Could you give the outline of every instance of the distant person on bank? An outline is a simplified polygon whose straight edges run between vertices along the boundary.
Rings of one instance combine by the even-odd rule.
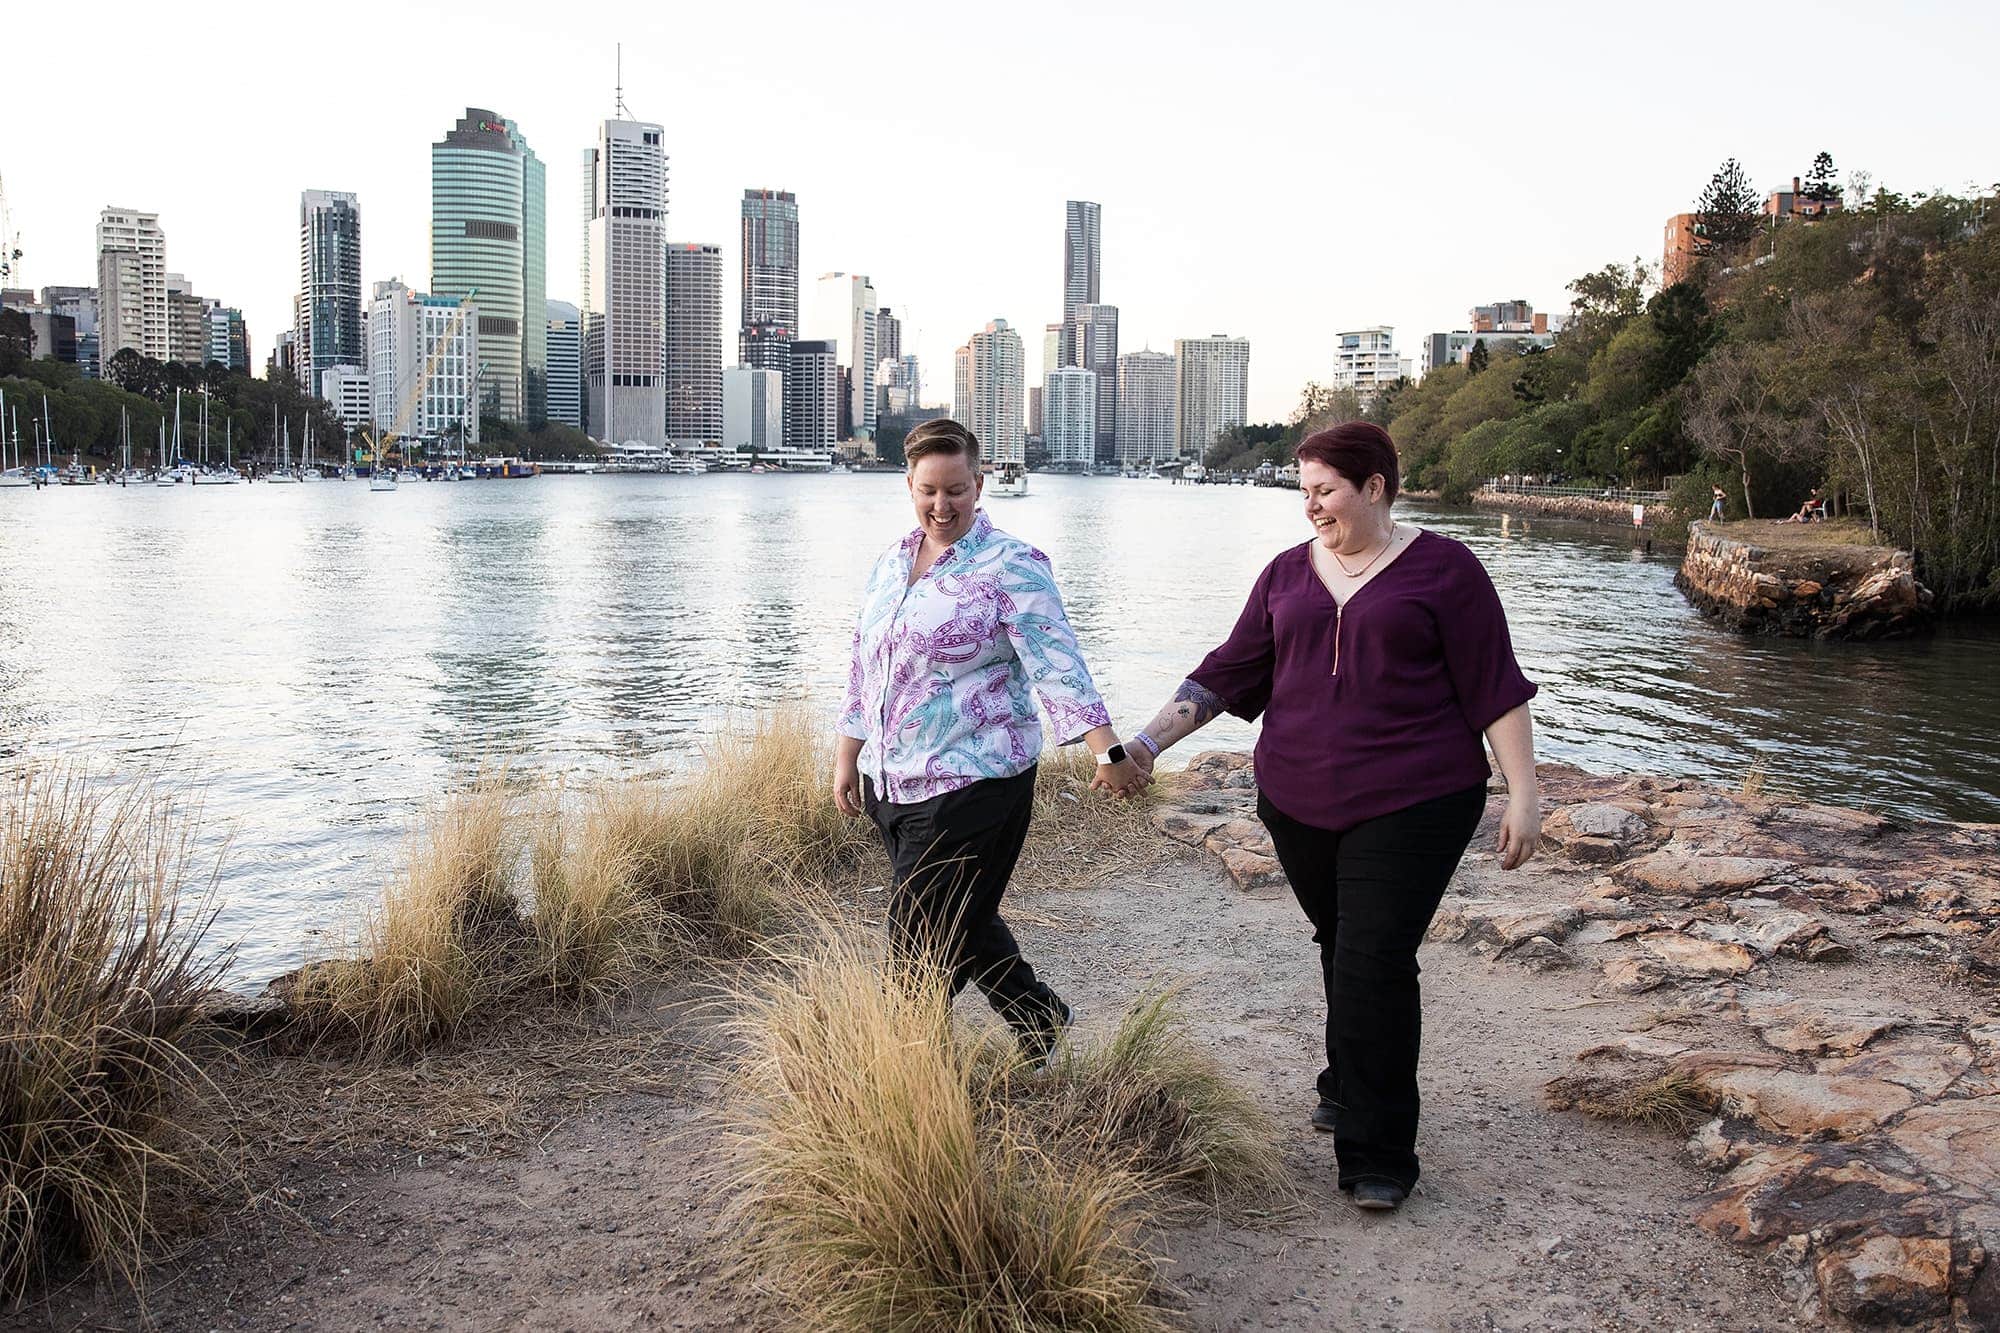
[[[1489,768],[1480,737],[1490,745],[1509,788],[1496,844],[1503,868],[1515,869],[1533,855],[1541,829],[1529,702],[1536,690],[1516,664],[1501,603],[1481,562],[1461,543],[1393,518],[1399,463],[1390,437],[1374,424],[1351,423],[1315,433],[1295,450],[1311,539],[1278,555],[1261,573],[1229,638],[1210,653],[1130,747],[1148,773],[1157,754],[1225,711],[1264,723],[1254,756],[1260,812],[1292,889],[1315,929],[1326,997],[1326,1068],[1318,1075],[1313,1127],[1334,1134],[1339,1186],[1367,1209],[1395,1208],[1418,1180],[1420,996],[1416,950],[1485,809]]]
[[[905,440],[908,486],[918,525],[881,556],[868,579],[853,644],[849,684],[838,725],[834,799],[844,815],[872,817],[892,861],[891,940],[901,949],[923,949],[950,968],[951,992],[975,981],[1033,1061],[1044,1059],[1071,1019],[1071,1010],[1024,960],[998,908],[1029,829],[1042,731],[1033,697],[1038,695],[1061,744],[1084,740],[1098,759],[1094,785],[1128,796],[1150,781],[1120,745],[1072,631],[1046,555],[996,528],[978,504],[983,484],[977,439],[954,420],[922,423]]]
[[[1722,521],[1724,517],[1724,509],[1726,497],[1726,492],[1718,485],[1712,485],[1712,503],[1709,517],[1710,521]]]

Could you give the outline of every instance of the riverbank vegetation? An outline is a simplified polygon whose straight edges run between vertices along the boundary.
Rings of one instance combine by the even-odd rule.
[[[730,1079],[741,1153],[720,1174],[744,1221],[744,1262],[797,1300],[853,1312],[847,1327],[930,1326],[933,1314],[965,1327],[1157,1328],[1159,1288],[1145,1234],[1162,1215],[1282,1197],[1272,1127],[1189,1035],[1167,996],[1148,997],[1100,1041],[1076,1039],[1036,1074],[1001,1032],[955,1025],[940,977],[894,970],[879,948],[887,868],[866,823],[834,813],[825,729],[800,706],[761,714],[716,736],[684,780],[621,781],[568,793],[502,771],[425,813],[379,899],[361,906],[341,941],[272,988],[280,1006],[219,1000],[227,956],[203,936],[211,917],[193,909],[183,826],[147,796],[73,780],[24,784],[0,821],[0,927],[13,1033],[4,1054],[0,1278],[15,1297],[82,1260],[138,1284],[161,1239],[155,1215],[207,1215],[227,1195],[282,1200],[281,1182],[319,1151],[345,1158],[397,1143],[423,1156],[464,1152],[465,1135],[514,1135],[537,1096],[579,1100],[661,1082],[692,1047],[663,1039],[660,1005],[686,1007],[686,1034]],[[1070,750],[1043,763],[1024,873],[1046,889],[1095,878],[1150,836],[1146,808],[1089,793],[1090,758]],[[889,1307],[926,1312],[901,1325],[874,1322]],[[851,1220],[844,1237],[827,1233],[826,1216]]]

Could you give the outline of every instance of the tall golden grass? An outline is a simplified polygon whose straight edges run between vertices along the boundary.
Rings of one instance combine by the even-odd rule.
[[[1132,1175],[1093,1163],[1053,1159],[990,1106],[971,1046],[951,1038],[946,983],[937,969],[889,967],[851,933],[831,929],[813,948],[781,959],[740,994],[739,1142],[744,1164],[732,1206],[746,1261],[819,1328],[909,1333],[1080,1329],[1124,1332],[1165,1328],[1151,1262],[1135,1239],[1143,1187]]]
[[[191,878],[191,818],[145,785],[107,788],[75,769],[31,770],[0,795],[0,1097],[0,1291],[17,1296],[56,1262],[80,1258],[103,1266],[136,1285],[153,1236],[147,1209],[161,1176],[192,1169],[196,1148],[176,1145],[174,1114],[204,1087],[185,1045],[201,1023],[201,1004],[222,977],[227,959],[202,949],[214,913]]]

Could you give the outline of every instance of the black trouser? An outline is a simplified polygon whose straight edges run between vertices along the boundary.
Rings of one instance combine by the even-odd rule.
[[[1398,810],[1338,833],[1292,819],[1259,796],[1258,810],[1296,897],[1313,924],[1320,949],[1327,1008],[1325,1035],[1327,1066],[1316,1080],[1320,1097],[1337,1108],[1335,1138],[1340,1188],[1349,1189],[1363,1179],[1387,1180],[1409,1190],[1420,1175],[1415,1146],[1420,1107],[1417,1072],[1421,1035],[1421,999],[1416,951],[1484,810],[1486,795],[1482,785]]]
[[[1032,816],[1035,768],[1013,777],[982,780],[922,802],[900,805],[880,800],[871,779],[864,778],[863,806],[881,834],[893,868],[894,887],[889,910],[891,941],[896,948],[921,952],[949,967],[951,994],[975,981],[995,1009],[1019,1032],[1047,1031],[1053,1024],[1061,1002],[1021,956],[1015,939],[998,913],[1002,895],[1023,846]]]

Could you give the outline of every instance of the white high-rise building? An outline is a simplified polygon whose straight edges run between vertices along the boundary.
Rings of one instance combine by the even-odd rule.
[[[1094,462],[1097,414],[1096,394],[1098,379],[1095,371],[1081,367],[1062,367],[1047,376],[1044,386],[1043,438],[1050,466],[1058,469],[1088,471]]]
[[[368,425],[373,409],[372,380],[367,370],[358,365],[337,365],[327,368],[321,375],[319,396],[332,406],[343,425],[350,431]]]
[[[97,227],[100,366],[108,367],[119,351],[130,348],[153,360],[166,361],[174,354],[166,284],[166,246],[157,215],[109,205],[101,213]]]
[[[911,353],[895,359],[880,362],[880,381],[878,391],[883,413],[906,415],[921,406],[921,377],[917,355]]]
[[[672,243],[666,248],[666,431],[670,441],[709,444],[721,439],[724,432],[722,313],[722,253],[718,244]]]
[[[953,418],[968,427],[978,440],[982,458],[989,461],[1025,463],[1024,404],[1024,362],[1021,336],[1002,319],[994,319],[957,351]]]
[[[368,317],[371,418],[379,433],[418,439],[432,448],[457,445],[457,432],[462,428],[466,446],[479,443],[479,405],[476,400],[479,360],[478,305],[455,297],[427,295],[410,291],[401,281],[376,282]]]
[[[357,197],[353,193],[321,190],[304,190],[300,202],[300,285],[295,300],[298,369],[301,383],[309,391],[324,384],[325,372],[335,366],[359,366],[365,362],[366,350],[362,318],[361,234]]]
[[[721,447],[726,451],[773,452],[784,444],[784,376],[775,370],[736,366],[722,371],[722,414]]]
[[[598,146],[586,158],[590,198],[584,253],[582,356],[590,434],[607,443],[639,442],[660,447],[667,442],[664,361],[667,295],[664,255],[668,194],[668,168],[661,125],[608,118],[601,125]]]
[[[547,364],[548,368],[547,413],[550,422],[578,429],[583,429],[583,389],[581,371],[581,315],[578,307],[565,302],[550,300],[545,302],[547,314]]]
[[[1342,332],[1337,335],[1335,364],[1331,378],[1332,388],[1351,390],[1357,394],[1364,410],[1372,406],[1378,394],[1398,379],[1409,377],[1411,363],[1398,357],[1393,344],[1393,327],[1375,326],[1366,329]]]
[[[1088,303],[1076,307],[1074,332],[1076,365],[1093,371],[1098,377],[1095,446],[1100,455],[1109,456],[1114,449],[1118,406],[1116,366],[1119,346],[1118,324],[1119,309],[1112,305]]]
[[[1121,466],[1152,466],[1175,458],[1175,356],[1144,350],[1117,358],[1119,406],[1116,431],[1116,457]]]
[[[875,290],[867,276],[838,272],[822,275],[817,283],[811,321],[807,325],[807,337],[834,343],[845,352],[839,362],[849,370],[851,420],[855,436],[872,439],[878,419],[875,388],[878,365],[878,310]]]
[[[1201,338],[1175,340],[1176,400],[1175,430],[1176,450],[1180,456],[1200,461],[1219,434],[1243,425],[1247,419],[1248,340],[1219,334]]]
[[[1076,312],[1079,306],[1098,303],[1100,298],[1101,206],[1095,202],[1071,200],[1066,202],[1064,257],[1064,282],[1061,363],[1065,365],[1078,364],[1078,350],[1075,336]]]

